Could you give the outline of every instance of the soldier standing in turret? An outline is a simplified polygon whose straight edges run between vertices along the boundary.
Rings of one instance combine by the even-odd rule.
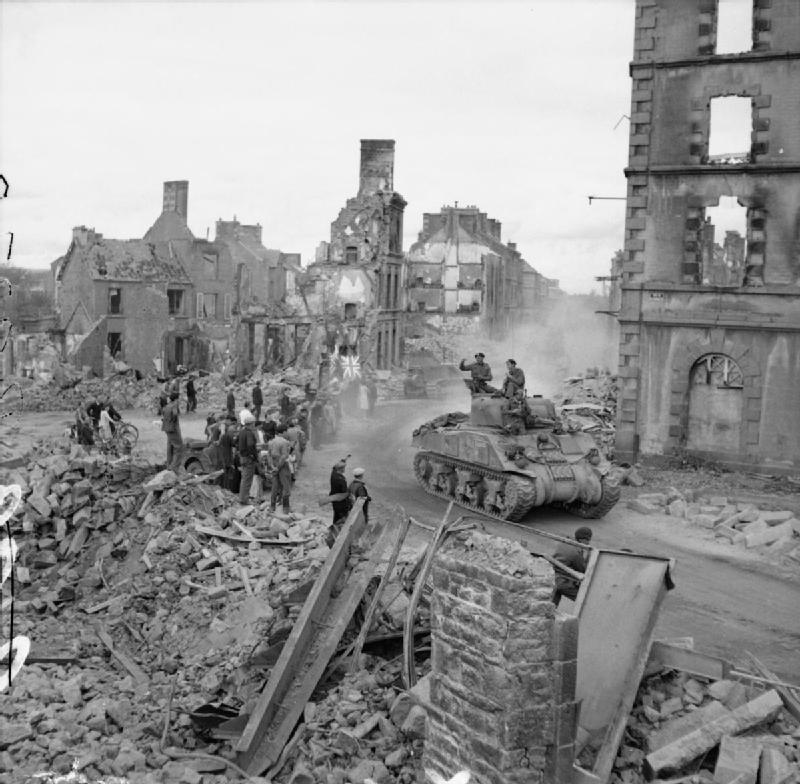
[[[472,394],[487,393],[491,393],[495,391],[488,383],[492,378],[492,374],[489,365],[484,362],[485,355],[481,352],[474,354],[475,362],[471,363],[467,363],[466,359],[462,359],[459,368],[462,371],[469,371],[471,374],[471,388]]]

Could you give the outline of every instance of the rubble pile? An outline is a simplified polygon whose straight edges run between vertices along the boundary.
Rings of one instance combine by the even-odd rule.
[[[653,777],[687,776],[686,780],[697,784],[737,780],[749,784],[777,784],[796,780],[800,772],[800,733],[797,720],[782,703],[781,696],[768,685],[752,685],[748,679],[715,681],[672,670],[663,670],[643,679],[616,759],[610,784],[638,784]],[[578,758],[582,765],[590,764],[595,751],[589,744]]]
[[[12,523],[19,546],[15,631],[33,639],[31,659],[14,682],[13,697],[0,706],[0,778],[13,772],[20,782],[40,771],[73,772],[91,781],[115,775],[146,784],[221,784],[232,779],[233,742],[211,738],[195,716],[201,706],[224,704],[236,715],[250,713],[329,551],[323,541],[327,525],[317,515],[269,513],[266,503],[241,506],[233,495],[194,476],[184,478],[124,459],[110,461],[87,453],[81,447],[63,448],[40,444],[23,469],[5,472],[0,481],[20,483],[26,496]],[[295,766],[325,767],[333,782],[357,781],[368,775],[383,781],[414,781],[409,765],[419,747],[418,717],[405,727],[395,703],[399,665],[363,655],[360,670],[328,694],[319,688],[313,705],[306,706],[306,736],[296,745],[282,778],[292,777]]]
[[[570,377],[564,380],[560,389],[553,397],[558,412],[568,429],[573,430],[579,429],[592,435],[602,453],[611,460],[614,455],[615,429],[618,387],[617,377],[596,369],[589,369],[585,375]]]
[[[84,406],[94,397],[103,398],[108,396],[117,409],[147,407],[152,397],[156,382],[153,377],[138,377],[134,371],[110,375],[105,378],[95,378],[80,380],[76,383],[65,386],[55,380],[48,383],[34,383],[22,387],[19,409],[26,411],[72,411],[80,405]]]
[[[294,736],[296,744],[282,763],[282,769],[273,771],[273,780],[280,782],[334,784],[363,784],[368,779],[385,784],[392,782],[410,784],[418,780],[419,766],[425,734],[425,712],[407,692],[397,691],[396,685],[400,676],[400,663],[364,657],[364,667],[356,673],[347,675],[319,701],[312,700],[306,704],[302,723]]]
[[[694,500],[695,494],[691,491],[683,493],[671,487],[667,492],[642,494],[628,502],[628,507],[642,514],[666,514],[712,531],[717,539],[724,540],[736,546],[761,553],[769,559],[795,567],[800,563],[800,522],[793,511],[759,509],[754,503],[738,502],[725,496],[715,496]]]

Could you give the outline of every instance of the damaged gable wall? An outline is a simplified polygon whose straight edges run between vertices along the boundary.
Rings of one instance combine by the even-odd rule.
[[[617,435],[617,455],[624,460],[683,451],[731,465],[795,471],[800,464],[800,420],[796,417],[800,370],[800,129],[797,86],[800,82],[800,19],[795,2],[755,2],[752,20],[752,49],[745,52],[717,52],[717,14],[725,9],[712,0],[637,0],[634,61],[631,66],[632,94],[625,245],[621,291],[619,372],[621,387]],[[720,158],[709,154],[712,100],[731,96],[749,100],[748,148]],[[738,241],[744,252],[741,274],[720,275],[709,250],[711,232],[719,248],[726,234],[710,223],[711,212],[726,196],[743,217],[745,236]]]

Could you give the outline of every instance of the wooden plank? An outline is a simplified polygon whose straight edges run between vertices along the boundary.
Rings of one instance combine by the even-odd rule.
[[[352,509],[323,566],[273,670],[267,685],[262,692],[236,748],[238,764],[250,772],[263,763],[259,746],[278,706],[295,675],[294,650],[304,650],[314,633],[313,624],[320,620],[330,600],[331,591],[346,567],[351,544],[364,532],[363,499],[358,499]]]
[[[97,635],[112,655],[128,672],[140,686],[148,687],[149,683],[149,678],[145,672],[126,654],[115,648],[113,641],[109,634],[102,627],[95,630]]]
[[[417,682],[416,670],[414,656],[414,637],[413,633],[414,617],[436,552],[451,525],[448,521],[454,503],[451,499],[440,523],[428,545],[422,565],[415,579],[414,589],[408,605],[404,622],[403,651],[403,670],[404,682],[406,689],[412,688]],[[459,517],[451,524],[456,526],[463,518]]]
[[[283,539],[257,538],[251,535],[249,538],[244,536],[239,536],[217,529],[206,527],[199,524],[194,524],[195,531],[202,534],[228,540],[248,543],[254,541],[265,545],[288,546],[302,545],[311,541],[311,538],[297,539]]]
[[[261,739],[250,764],[249,772],[262,771],[280,757],[282,751],[307,702],[323,675],[369,583],[376,571],[382,555],[389,546],[393,533],[391,525],[384,525],[382,530],[372,527],[372,536],[380,530],[377,542],[369,542],[364,551],[370,552],[370,559],[358,562],[348,577],[344,589],[327,603],[325,616],[317,621],[310,621],[313,628],[308,641],[302,649],[288,650],[286,660],[291,661],[293,677],[276,704],[272,722]],[[291,635],[272,674],[278,670],[291,642]],[[271,675],[266,691],[274,679]]]
[[[800,720],[800,700],[792,693],[791,689],[780,682],[776,675],[772,672],[750,652],[745,651],[745,655],[753,666],[761,676],[772,681],[775,689],[779,695],[787,711],[792,714],[795,718]]]
[[[728,677],[732,668],[731,664],[725,660],[710,656],[661,641],[654,641],[651,646],[649,664],[657,664],[711,680],[722,680]]]
[[[354,673],[358,666],[358,661],[368,634],[373,618],[383,594],[385,588],[391,578],[392,573],[396,565],[400,550],[408,532],[410,521],[408,516],[404,515],[402,524],[396,531],[396,538],[385,570],[365,615],[362,626],[356,639],[351,657],[350,672]]]

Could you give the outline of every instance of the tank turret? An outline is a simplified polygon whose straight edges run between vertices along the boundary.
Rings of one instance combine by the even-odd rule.
[[[510,400],[490,395],[476,395],[472,397],[470,415],[451,414],[436,418],[413,431],[412,443],[419,448],[414,460],[415,476],[426,491],[482,513],[511,520],[519,520],[533,507],[551,504],[561,505],[571,512],[586,518],[600,518],[616,504],[620,496],[619,473],[599,451],[593,439],[588,434],[564,432],[552,401],[538,396]]]

